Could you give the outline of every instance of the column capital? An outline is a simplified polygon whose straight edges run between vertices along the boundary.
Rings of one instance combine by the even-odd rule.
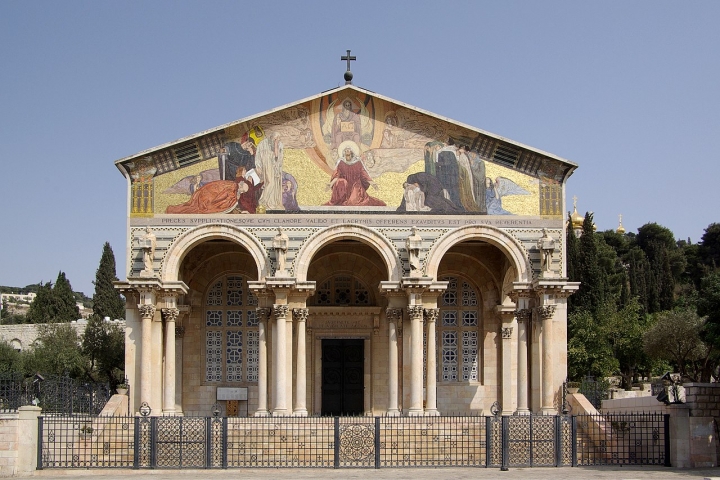
[[[167,322],[176,322],[180,314],[180,310],[176,308],[162,308],[161,311],[163,319]]]
[[[429,324],[432,323],[436,323],[437,320],[439,316],[440,310],[439,308],[427,308],[425,309],[424,310],[424,316],[425,322]]]
[[[142,319],[152,319],[154,316],[157,307],[153,304],[138,304],[138,311]]]
[[[528,322],[531,320],[532,316],[532,310],[527,308],[523,308],[525,309],[520,309],[515,311],[515,315],[519,323],[520,322]]]
[[[553,316],[555,312],[555,305],[545,305],[547,306],[536,307],[536,311],[537,311],[539,317],[543,320],[547,320],[552,319]]]
[[[256,309],[256,313],[258,317],[258,321],[261,322],[266,323],[269,319],[272,312],[272,309],[268,307],[259,307],[257,308]]]
[[[503,340],[508,340],[512,338],[512,335],[513,327],[502,327],[501,330],[501,335]]]
[[[292,311],[294,320],[299,323],[302,322],[306,322],[307,319],[309,314],[309,309],[307,308],[294,308]]]
[[[423,318],[423,307],[420,305],[414,305],[408,307],[408,313],[410,316],[412,320],[422,320]]]
[[[273,312],[276,318],[281,319],[286,319],[289,309],[288,305],[284,304],[274,304],[272,308],[273,308]]]
[[[401,322],[403,313],[402,308],[387,308],[386,311],[386,316],[388,320],[389,321],[395,323]]]

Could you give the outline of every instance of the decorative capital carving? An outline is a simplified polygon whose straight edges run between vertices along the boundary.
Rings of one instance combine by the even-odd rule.
[[[256,312],[258,319],[259,322],[267,323],[267,322],[270,317],[271,313],[272,313],[270,308],[268,307],[258,307],[257,309],[256,307]]]
[[[513,327],[502,327],[501,330],[502,339],[511,339],[512,335]]]
[[[519,323],[520,322],[528,322],[531,320],[532,314],[532,310],[526,308],[524,309],[520,309],[514,312]]]
[[[542,320],[548,320],[552,318],[554,314],[555,310],[555,305],[549,305],[545,306],[537,307],[536,310],[538,314]]]
[[[295,321],[300,322],[306,322],[307,319],[309,314],[309,309],[307,308],[294,308],[293,311],[293,317]]]
[[[276,318],[279,319],[286,319],[289,309],[288,305],[282,304],[276,304],[274,305],[273,306],[273,312]]]
[[[424,309],[424,314],[425,322],[428,323],[436,323],[437,319],[438,319],[440,310],[438,308],[435,308],[431,309]]]
[[[179,309],[175,308],[162,308],[161,311],[163,318],[166,322],[175,322],[178,318],[180,313]]]
[[[387,308],[386,311],[386,316],[389,322],[398,323],[402,320],[402,309],[400,308]]]
[[[419,305],[415,305],[413,306],[409,306],[408,308],[408,312],[412,320],[422,320],[423,318],[423,307]]]
[[[152,319],[154,316],[156,308],[155,305],[151,304],[139,304],[138,306],[138,310],[141,317],[141,318],[145,319],[147,318]]]

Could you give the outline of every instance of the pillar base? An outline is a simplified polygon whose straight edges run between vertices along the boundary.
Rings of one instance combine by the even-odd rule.
[[[274,409],[272,412],[272,416],[283,417],[285,417],[290,416],[290,415],[287,409]]]
[[[407,416],[424,416],[424,411],[421,409],[412,409],[408,410]]]
[[[255,417],[268,417],[270,416],[270,412],[266,410],[258,410],[252,415]]]
[[[516,412],[517,415],[530,415],[531,413],[529,409],[518,409]]]
[[[397,409],[391,409],[386,412],[386,416],[400,416],[401,414],[399,410]]]
[[[543,415],[557,415],[557,413],[558,413],[556,409],[552,407],[543,407],[542,409],[541,407],[540,414]]]
[[[425,416],[440,416],[440,412],[436,409],[432,409],[430,410],[426,410],[425,412]]]
[[[303,408],[304,409],[298,409],[294,411],[293,410],[292,416],[295,417],[306,417],[308,416],[308,412],[307,410]]]
[[[513,411],[507,410],[508,411],[503,410],[500,415],[503,416],[511,416],[515,413]]]

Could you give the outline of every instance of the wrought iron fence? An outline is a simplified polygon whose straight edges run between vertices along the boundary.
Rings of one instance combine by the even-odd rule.
[[[610,399],[610,385],[608,381],[604,379],[598,380],[591,376],[586,376],[580,383],[579,393],[583,394],[594,407],[599,410],[602,406],[602,400],[606,400]]]
[[[500,467],[643,464],[669,464],[669,417],[655,414],[629,414],[608,416],[540,416],[530,415],[479,417],[281,417],[247,418],[207,417],[110,417],[60,416],[40,417],[38,468],[76,467],[175,468],[294,467],[357,468],[455,466]]]
[[[100,413],[109,399],[112,395],[109,384],[84,382],[66,376],[44,375],[37,374],[33,377],[26,378],[20,373],[0,374],[0,411],[15,411],[22,405],[39,405],[45,413],[94,415]]]

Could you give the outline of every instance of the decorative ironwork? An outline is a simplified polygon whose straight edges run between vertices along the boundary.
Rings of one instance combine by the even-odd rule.
[[[624,465],[669,464],[669,416],[658,414],[559,416],[524,415],[483,417],[249,417],[152,417],[148,415],[135,417],[59,416],[39,417],[39,443],[41,468],[80,468],[119,467],[130,468],[337,467],[487,466],[505,469],[516,466]],[[501,411],[498,404],[492,411]]]
[[[44,413],[63,414],[76,414],[91,415],[100,413],[111,396],[113,391],[108,383],[98,383],[82,382],[67,376],[45,375],[37,374],[33,377],[27,378],[18,373],[0,374],[0,411],[15,411],[22,405],[36,405],[42,407]]]

